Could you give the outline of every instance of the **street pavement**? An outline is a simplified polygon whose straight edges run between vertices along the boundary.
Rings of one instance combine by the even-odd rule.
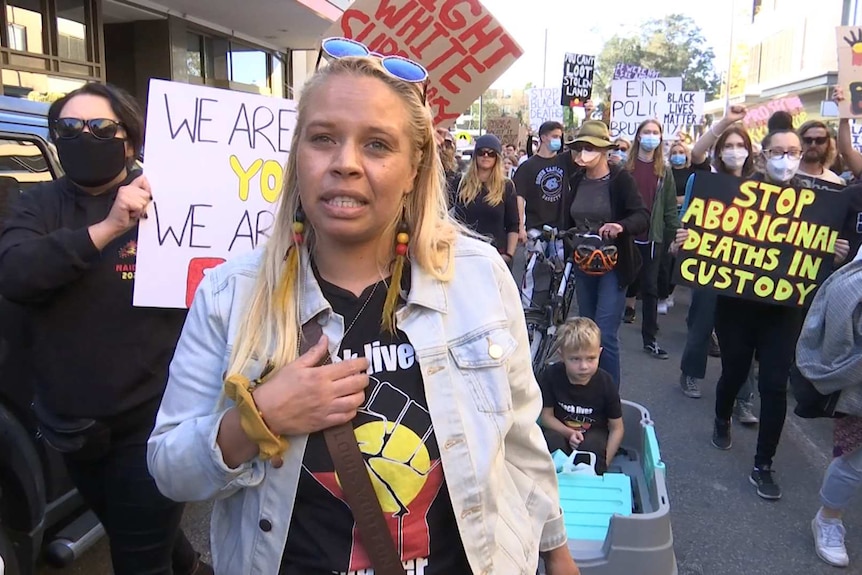
[[[821,562],[814,554],[810,521],[818,506],[819,485],[831,455],[831,422],[826,420],[802,420],[792,414],[793,398],[774,466],[784,497],[775,503],[761,500],[748,480],[756,443],[757,430],[733,425],[733,448],[725,453],[710,446],[713,416],[715,383],[720,373],[720,359],[711,358],[703,386],[704,398],[696,400],[685,397],[678,386],[679,360],[686,338],[685,319],[689,297],[688,289],[677,289],[677,304],[667,316],[660,316],[659,343],[672,354],[668,361],[652,359],[641,351],[640,321],[621,327],[622,397],[646,405],[655,421],[663,458],[666,462],[672,522],[680,575],[820,575],[835,574],[862,575],[862,503],[856,501],[846,515],[847,543],[852,563],[849,569],[838,570]],[[42,568],[38,575],[98,575],[110,573],[107,546],[103,541],[72,567],[64,570]],[[208,557],[208,503],[189,505],[183,524],[191,542]]]

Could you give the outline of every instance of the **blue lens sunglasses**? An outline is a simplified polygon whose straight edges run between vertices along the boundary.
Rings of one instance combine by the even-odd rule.
[[[426,104],[428,77],[428,72],[422,65],[410,59],[396,55],[383,55],[369,50],[364,44],[351,39],[340,37],[332,37],[323,39],[314,70],[318,70],[321,60],[324,56],[328,59],[338,59],[348,57],[374,57],[379,59],[383,68],[389,75],[406,82],[416,84],[422,84],[422,105]]]

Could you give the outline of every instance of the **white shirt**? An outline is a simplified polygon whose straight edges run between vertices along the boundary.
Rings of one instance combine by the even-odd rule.
[[[829,169],[824,168],[822,174],[813,174],[805,172],[801,169],[797,171],[797,174],[803,176],[820,179],[828,182],[840,185],[846,185],[846,181],[838,175]]]

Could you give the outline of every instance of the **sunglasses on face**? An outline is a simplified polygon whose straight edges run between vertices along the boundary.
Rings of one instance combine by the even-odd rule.
[[[412,84],[423,84],[422,91],[422,104],[426,104],[428,77],[428,71],[420,64],[407,58],[396,55],[383,55],[370,51],[364,44],[351,39],[340,37],[331,37],[323,40],[314,70],[318,70],[321,60],[325,56],[329,59],[339,59],[349,57],[374,57],[379,59],[384,70],[393,77]]]
[[[107,140],[115,138],[120,128],[125,128],[123,124],[114,120],[103,118],[85,120],[77,118],[59,118],[54,123],[53,127],[56,137],[60,139],[71,139],[80,136],[86,127],[95,138]]]
[[[482,149],[477,152],[477,156],[482,157],[492,157],[496,158],[497,155],[496,152],[490,149]]]
[[[828,141],[828,137],[809,137],[807,136],[802,138],[803,143],[807,145],[825,145]]]
[[[443,145],[443,147],[449,148],[453,148],[455,146],[454,141],[450,140],[444,140]]]

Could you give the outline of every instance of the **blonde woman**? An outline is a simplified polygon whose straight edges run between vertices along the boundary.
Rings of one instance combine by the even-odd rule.
[[[489,238],[491,242],[510,267],[518,241],[519,219],[517,197],[513,182],[505,176],[501,154],[502,147],[498,138],[492,134],[486,134],[477,139],[473,157],[452,202],[455,217],[464,224],[478,233]]]
[[[527,335],[517,289],[503,261],[489,244],[467,237],[448,213],[444,180],[422,85],[394,76],[384,57],[342,57],[314,74],[302,94],[276,225],[266,246],[214,269],[200,285],[175,354],[165,397],[149,442],[149,467],[163,493],[178,501],[215,499],[211,531],[214,566],[218,575],[353,573],[373,569],[321,431],[344,423],[351,424],[400,559],[409,573],[534,573],[542,551],[548,574],[578,574],[567,547],[553,464],[536,421],[541,409],[540,391],[532,374]],[[324,334],[315,342],[300,337],[315,330]]]

